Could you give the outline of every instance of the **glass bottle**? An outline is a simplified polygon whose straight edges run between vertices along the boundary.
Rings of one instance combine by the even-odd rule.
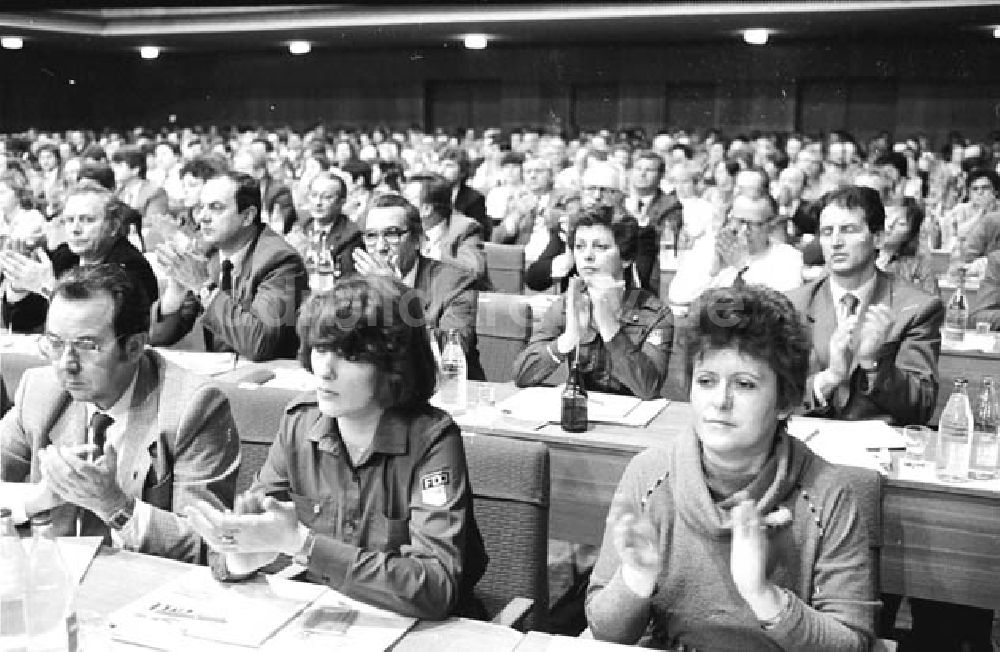
[[[587,393],[575,355],[573,359],[569,364],[569,372],[561,397],[561,410],[560,421],[562,429],[568,432],[585,432],[588,427],[588,403]]]
[[[12,519],[11,510],[3,507],[0,511],[0,651],[9,652],[22,651],[27,649],[26,609],[29,586],[28,559]]]
[[[75,583],[63,559],[54,536],[50,512],[44,512],[32,517],[32,530],[33,538],[29,560],[30,586],[27,603],[27,629],[32,652],[75,652],[77,633],[74,605]]]
[[[676,239],[673,227],[670,223],[664,223],[660,240],[659,255],[659,263],[661,271],[675,271],[677,268],[677,262]]]
[[[969,310],[968,303],[965,293],[965,268],[958,268],[958,284],[953,295],[949,299],[946,309],[945,321],[942,334],[944,341],[959,342],[963,341],[968,320]]]
[[[315,273],[311,281],[311,289],[315,292],[323,292],[332,289],[335,281],[333,258],[327,244],[326,234],[320,234],[315,259]]]
[[[467,362],[458,329],[450,329],[445,346],[441,353],[439,398],[442,406],[451,411],[460,411],[466,409],[468,392],[467,367]]]
[[[985,375],[982,379],[976,407],[974,433],[969,474],[972,479],[983,480],[991,480],[998,477],[1000,462],[1000,439],[998,439],[998,426],[1000,426],[1000,405],[993,378]]]
[[[956,378],[953,391],[939,419],[938,449],[936,459],[936,473],[939,479],[950,482],[962,482],[968,480],[971,451],[971,444],[974,432],[974,420],[967,389],[968,384],[966,378]]]

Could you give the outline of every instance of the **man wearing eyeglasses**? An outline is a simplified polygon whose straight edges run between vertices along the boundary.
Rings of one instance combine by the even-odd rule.
[[[365,248],[354,250],[355,268],[359,274],[388,274],[400,279],[415,291],[413,299],[422,301],[427,326],[442,351],[450,328],[458,329],[468,366],[468,378],[474,380],[486,380],[478,355],[475,326],[478,296],[475,278],[457,266],[426,257],[420,253],[424,235],[420,212],[403,197],[395,194],[387,194],[375,198],[364,220],[362,231]]]
[[[175,344],[192,329],[198,313],[202,311],[206,351],[235,351],[238,355],[257,361],[295,357],[298,344],[294,329],[297,311],[307,286],[306,271],[301,256],[282,237],[260,220],[261,197],[257,182],[251,176],[235,173],[222,173],[205,181],[195,212],[205,244],[214,249],[208,258],[199,252],[181,248],[167,241],[156,250],[169,281],[157,308],[150,338],[154,346]]]
[[[25,371],[16,393],[14,406],[0,421],[0,454],[4,483],[0,503],[12,508],[19,520],[49,510],[58,535],[101,535],[118,547],[195,563],[205,559],[201,539],[180,515],[185,506],[204,499],[218,508],[232,507],[239,460],[239,438],[227,398],[216,386],[165,361],[160,355],[147,347],[150,307],[146,294],[118,267],[105,265],[72,269],[61,278],[54,291],[39,349],[50,365]]]
[[[691,250],[670,286],[669,301],[676,305],[688,305],[707,288],[731,286],[739,279],[746,283],[763,285],[781,291],[791,290],[802,284],[802,254],[792,246],[782,243],[774,243],[770,237],[770,230],[775,217],[774,202],[769,196],[750,197],[745,195],[736,195],[727,222],[716,235],[701,238]]]

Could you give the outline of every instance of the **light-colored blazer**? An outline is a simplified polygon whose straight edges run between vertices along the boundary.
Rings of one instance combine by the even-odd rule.
[[[814,376],[829,366],[829,341],[837,326],[836,312],[828,275],[787,293],[804,321],[812,339],[809,373],[803,405],[805,413],[845,420],[886,418],[895,425],[926,424],[934,410],[938,389],[938,361],[941,345],[941,328],[944,318],[944,308],[939,298],[928,294],[909,282],[878,271],[875,286],[868,304],[858,306],[858,314],[863,315],[869,304],[881,304],[889,307],[893,316],[893,322],[877,357],[877,368],[872,378],[854,362],[849,381],[849,396],[845,405],[839,407],[833,400],[825,408],[816,400],[813,391]]]
[[[201,538],[180,514],[186,506],[202,499],[217,508],[232,507],[239,462],[239,437],[227,397],[217,386],[172,364],[150,349],[143,354],[136,381],[126,433],[118,452],[117,480],[123,492],[152,506],[148,528],[138,546],[138,552],[197,563],[206,559]],[[63,446],[86,444],[86,405],[73,400],[60,384],[51,365],[25,370],[16,393],[14,406],[0,421],[0,445],[4,480],[38,482],[40,474],[36,452],[50,443]],[[53,522],[57,535],[73,535],[79,507],[67,504],[53,509]]]

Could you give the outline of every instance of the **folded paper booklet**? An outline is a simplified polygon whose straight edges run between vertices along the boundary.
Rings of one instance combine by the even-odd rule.
[[[588,392],[588,421],[640,427],[644,427],[664,409],[668,403],[667,399],[659,399],[651,401],[643,401],[635,397],[595,392]],[[515,394],[498,403],[501,413],[521,420],[556,423],[560,422],[562,387],[532,387],[521,389]]]
[[[110,618],[114,640],[157,649],[190,652],[225,649],[220,644],[258,649],[272,636],[310,605],[327,589],[323,586],[267,576],[259,576],[245,582],[221,583],[213,579],[209,568],[199,567],[187,572],[114,613]]]
[[[236,355],[231,352],[213,352],[178,350],[159,347],[155,349],[169,361],[193,373],[204,376],[215,376],[233,371],[237,365]]]

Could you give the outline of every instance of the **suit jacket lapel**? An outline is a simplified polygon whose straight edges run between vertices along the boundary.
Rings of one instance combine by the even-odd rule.
[[[155,456],[155,461],[163,463],[163,452],[155,450],[159,435],[158,418],[160,393],[157,391],[159,371],[147,352],[141,361],[132,398],[127,426],[128,431],[122,440],[118,454],[118,466],[117,473],[119,485],[126,494],[132,496],[142,496],[142,489]]]
[[[836,313],[829,281],[827,279],[818,285],[808,308],[807,318],[813,337],[813,351],[816,361],[817,371],[824,369],[829,365],[829,342],[837,326]]]

